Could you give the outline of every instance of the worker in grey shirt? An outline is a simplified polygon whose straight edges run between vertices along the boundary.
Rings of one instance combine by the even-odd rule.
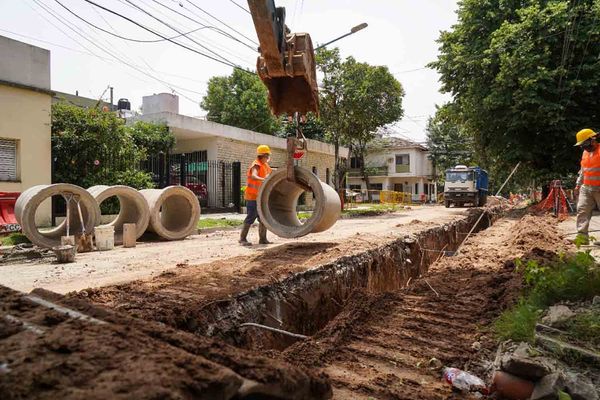
[[[577,142],[575,146],[580,146],[583,150],[581,161],[581,167],[577,181],[575,191],[579,192],[579,196],[577,206],[577,222],[576,220],[578,234],[588,238],[588,232],[593,210],[597,207],[600,209],[600,147],[597,141],[597,133],[590,129],[582,129],[576,134]]]

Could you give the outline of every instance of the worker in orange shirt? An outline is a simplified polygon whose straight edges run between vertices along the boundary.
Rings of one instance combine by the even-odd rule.
[[[581,167],[577,181],[575,191],[579,191],[579,196],[577,206],[577,218],[576,222],[578,234],[582,236],[588,241],[588,232],[593,210],[600,207],[600,146],[597,141],[597,133],[590,129],[583,129],[577,133],[576,137],[577,143],[574,145],[581,147],[583,151],[581,162]],[[598,242],[593,244],[599,244]]]
[[[259,190],[262,183],[270,174],[272,170],[268,163],[270,158],[270,148],[266,145],[261,145],[257,147],[257,158],[250,166],[247,172],[247,185],[244,196],[246,201],[247,215],[244,222],[240,236],[239,243],[244,246],[251,246],[251,243],[246,239],[251,226],[258,217],[257,204],[257,199]],[[259,244],[271,244],[267,239],[267,231],[266,226],[259,220]]]

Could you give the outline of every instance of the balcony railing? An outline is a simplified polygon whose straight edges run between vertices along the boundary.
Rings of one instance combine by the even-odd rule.
[[[387,176],[388,174],[388,167],[386,166],[380,166],[376,167],[366,167],[366,172],[368,176]],[[348,172],[348,176],[351,177],[362,177],[362,173],[360,168],[351,168]]]
[[[399,164],[395,165],[395,172],[398,173],[409,173],[410,171],[410,165],[402,164]]]

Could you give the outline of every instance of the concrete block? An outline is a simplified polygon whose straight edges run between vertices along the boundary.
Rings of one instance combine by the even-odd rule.
[[[504,371],[522,378],[533,380],[537,380],[555,371],[556,370],[555,365],[550,359],[540,356],[534,356],[535,352],[527,343],[521,343],[512,353],[508,353],[503,356],[501,362],[501,369]]]
[[[123,225],[123,246],[127,248],[131,248],[136,246],[137,232],[136,224],[134,223],[126,223],[124,224]]]

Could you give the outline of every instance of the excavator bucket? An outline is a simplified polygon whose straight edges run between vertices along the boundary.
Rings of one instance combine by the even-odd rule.
[[[315,67],[314,53],[310,35],[306,33],[297,33],[287,36],[286,41],[289,50],[285,55],[285,75],[271,74],[263,57],[259,56],[257,63],[257,68],[259,76],[268,89],[270,106],[274,114],[278,115],[286,113],[292,115],[295,111],[305,115],[309,110],[318,114],[318,91]]]
[[[310,111],[318,114],[318,90],[316,76],[316,67],[312,42],[309,33],[289,33],[285,23],[285,8],[275,8],[274,0],[248,0],[249,6],[260,44],[260,54],[257,61],[257,71],[260,78],[267,87],[269,102],[273,114],[278,115],[286,113],[291,115],[296,112],[304,114]]]

